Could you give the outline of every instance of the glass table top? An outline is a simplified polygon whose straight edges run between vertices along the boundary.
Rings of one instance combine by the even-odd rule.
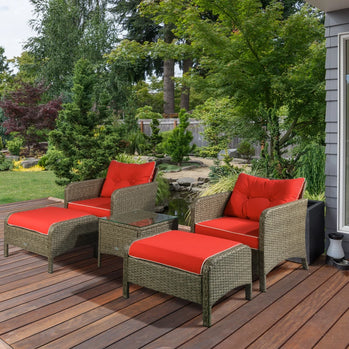
[[[144,227],[163,222],[172,220],[178,218],[175,216],[173,216],[154,212],[141,210],[131,211],[126,213],[109,217],[104,217],[100,219],[108,220],[114,222],[133,226],[138,227]]]

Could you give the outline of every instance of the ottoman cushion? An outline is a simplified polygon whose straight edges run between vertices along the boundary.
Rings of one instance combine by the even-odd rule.
[[[8,219],[7,224],[9,225],[16,226],[37,232],[44,234],[48,234],[49,229],[51,225],[55,223],[90,215],[86,213],[86,212],[58,207],[51,206],[42,208],[13,213]]]
[[[239,245],[240,243],[233,241],[215,237],[175,230],[174,230],[138,240],[132,243],[129,249],[129,256],[169,266],[197,274],[201,274],[201,270],[204,263],[209,257],[224,251],[232,247]]]

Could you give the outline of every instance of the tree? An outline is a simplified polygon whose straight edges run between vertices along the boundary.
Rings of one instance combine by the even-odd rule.
[[[47,140],[48,132],[55,127],[55,121],[61,108],[61,99],[55,99],[51,100],[46,103],[43,103],[43,96],[47,90],[42,83],[34,86],[23,82],[17,90],[11,92],[0,102],[0,106],[4,113],[5,119],[2,126],[6,129],[6,133],[17,132],[24,138],[25,144],[28,148],[28,152],[30,152],[31,147],[41,141]]]
[[[97,76],[91,63],[84,59],[80,59],[76,64],[74,70],[72,94],[72,102],[64,105],[57,120],[56,129],[50,133],[50,140],[51,144],[54,148],[49,155],[49,164],[59,179],[57,183],[63,185],[73,181],[95,178],[102,175],[102,172],[106,169],[110,162],[119,152],[120,137],[117,129],[112,124],[110,112],[108,105],[109,100],[107,95],[97,87]]]
[[[240,136],[261,143],[268,152],[264,152],[269,175],[284,177],[292,176],[292,170],[301,154],[301,150],[294,154],[291,167],[283,155],[288,146],[296,144],[304,144],[310,139],[317,139],[321,142],[324,136],[324,74],[325,60],[324,29],[320,15],[307,6],[291,8],[294,13],[286,16],[281,1],[272,1],[264,6],[258,0],[222,0],[218,1],[200,0],[187,1],[184,11],[179,0],[161,2],[163,11],[167,10],[176,26],[176,31],[187,38],[200,54],[197,55],[197,63],[192,72],[191,85],[202,92],[204,97],[231,97],[234,107],[233,117],[236,133]],[[175,12],[176,7],[183,10]]]
[[[167,140],[165,147],[171,158],[171,160],[177,163],[180,165],[185,157],[189,155],[195,148],[195,144],[190,146],[190,142],[192,141],[193,137],[191,133],[187,128],[189,125],[189,115],[186,111],[182,109],[179,114],[179,124],[170,134]]]
[[[116,31],[108,13],[107,8],[108,0],[30,0],[34,8],[34,12],[37,16],[37,19],[31,21],[32,28],[36,31],[38,35],[29,39],[24,47],[35,56],[37,69],[41,78],[50,84],[52,93],[57,95],[64,91],[70,90],[72,73],[75,63],[79,58],[84,57],[94,63],[101,62],[104,54],[110,52],[112,46],[116,41]]]
[[[0,97],[2,97],[7,89],[7,86],[10,80],[11,80],[11,76],[9,67],[9,63],[5,55],[5,51],[3,47],[0,46]]]
[[[233,118],[232,116],[234,112],[232,101],[228,98],[209,98],[204,104],[197,107],[193,112],[193,117],[203,120],[204,127],[203,136],[208,145],[200,150],[205,156],[216,157],[221,150],[226,150],[232,139],[234,133],[233,122]]]

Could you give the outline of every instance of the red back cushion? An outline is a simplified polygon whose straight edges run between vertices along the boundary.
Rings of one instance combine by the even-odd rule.
[[[106,178],[104,182],[103,187],[101,193],[101,197],[110,197],[114,190],[130,186],[152,182],[154,176],[155,168],[155,162],[150,162],[142,164],[130,164],[118,162],[114,160],[110,163],[108,170]]]
[[[261,213],[267,208],[293,201],[299,199],[301,196],[304,185],[305,179],[301,178],[281,180],[272,180],[253,176],[241,173],[238,178],[231,196],[225,208],[224,215],[245,218],[258,221]]]

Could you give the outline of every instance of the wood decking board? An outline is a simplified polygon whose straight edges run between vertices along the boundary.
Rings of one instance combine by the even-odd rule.
[[[257,281],[253,286],[253,299],[246,302],[242,288],[232,291],[213,307],[211,328],[202,327],[202,313],[199,305],[134,285],[130,287],[130,296],[127,300],[122,297],[122,259],[115,256],[103,256],[102,268],[98,268],[92,247],[82,247],[55,259],[53,274],[47,274],[47,259],[10,245],[10,255],[6,258],[0,253],[0,349],[17,348],[27,349],[42,348],[66,349],[71,348],[120,348],[124,349],[195,348],[205,349],[242,348],[345,348],[349,347],[349,272],[340,271],[324,264],[324,257],[319,258],[306,272],[296,263],[284,262],[267,275],[267,293],[259,293]],[[0,248],[3,249],[3,220],[11,212],[51,205],[63,206],[61,202],[49,199],[40,199],[27,202],[0,205]]]

